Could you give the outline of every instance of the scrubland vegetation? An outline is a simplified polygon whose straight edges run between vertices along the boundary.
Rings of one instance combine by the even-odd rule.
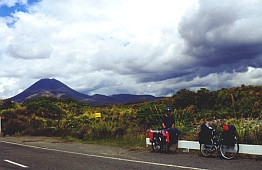
[[[228,124],[235,124],[238,134],[238,140],[240,143],[255,144],[262,144],[262,86],[247,86],[243,85],[240,87],[224,89],[211,92],[204,88],[194,92],[183,88],[171,97],[152,102],[135,103],[107,106],[89,106],[84,103],[76,101],[72,99],[62,99],[43,97],[23,103],[14,103],[9,100],[4,100],[0,105],[0,115],[2,119],[2,132],[6,135],[23,135],[46,136],[57,136],[67,138],[72,138],[80,140],[92,142],[113,143],[119,145],[142,147],[145,146],[145,140],[148,130],[160,128],[161,119],[164,114],[163,111],[168,106],[174,109],[172,114],[175,118],[176,125],[182,132],[180,139],[189,140],[198,140],[198,133],[197,128],[203,118],[207,118],[210,122],[223,120]],[[95,118],[95,113],[102,113],[100,118]],[[217,126],[218,131],[222,130]]]

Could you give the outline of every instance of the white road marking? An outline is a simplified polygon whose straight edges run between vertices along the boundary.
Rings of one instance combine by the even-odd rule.
[[[167,167],[171,167],[184,169],[197,170],[209,170],[207,169],[200,168],[185,166],[169,164],[159,163],[143,161],[128,159],[113,157],[104,156],[98,155],[89,154],[73,152],[71,151],[66,151],[54,149],[45,148],[43,147],[39,147],[35,146],[27,145],[16,143],[5,141],[0,141],[1,142],[9,144],[21,146],[33,148],[45,150],[60,152],[72,154],[81,155],[92,157],[94,157],[108,159],[123,161],[130,162],[146,164],[150,165],[154,165]]]
[[[9,160],[3,160],[6,162],[19,166],[19,167],[28,168],[28,166],[23,165]]]

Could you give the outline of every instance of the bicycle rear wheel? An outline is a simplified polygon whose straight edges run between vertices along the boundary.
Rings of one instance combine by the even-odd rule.
[[[177,143],[175,144],[169,144],[171,143],[167,144],[168,152],[172,154],[177,153],[178,144]]]
[[[229,160],[233,159],[238,155],[239,151],[239,145],[237,141],[238,140],[235,140],[235,144],[233,146],[221,145],[220,148],[220,153],[223,158]]]
[[[213,152],[212,147],[212,145],[202,144],[200,144],[200,151],[202,156],[207,157],[211,156]]]

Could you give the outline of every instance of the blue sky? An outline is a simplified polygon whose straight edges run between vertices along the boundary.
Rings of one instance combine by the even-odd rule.
[[[75,90],[89,95],[98,94],[110,95],[115,94],[150,94],[156,96],[169,96],[184,88],[195,91],[201,88],[207,88],[209,91],[244,85],[262,85],[261,77],[262,73],[262,0],[256,0],[187,0],[181,1],[167,0],[163,1],[155,0],[50,0],[33,1],[21,0],[0,0],[0,98],[6,98],[11,97],[21,92],[40,79],[45,78],[54,78],[64,83]]]
[[[10,7],[6,6],[6,5],[1,7],[0,10],[0,16],[4,17],[9,16],[11,16],[11,14],[16,12],[18,11],[27,12],[25,5],[21,5],[17,4],[17,5]]]
[[[27,0],[27,2],[25,1],[26,2],[16,1],[18,2],[14,1],[12,3],[8,3],[4,4],[4,1],[0,1],[1,6],[0,7],[0,16],[3,17],[12,16],[12,14],[20,11],[23,12],[28,12],[27,7],[34,4],[39,2],[41,0]]]

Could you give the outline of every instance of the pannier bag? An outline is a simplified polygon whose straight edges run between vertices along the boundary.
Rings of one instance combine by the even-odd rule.
[[[162,137],[162,135],[161,131],[157,130],[152,130],[149,132],[149,136],[150,142],[154,142],[153,141],[154,138],[159,139],[159,137]]]
[[[227,125],[223,126],[223,129],[221,139],[223,145],[232,146],[236,145],[235,144],[236,130],[236,129],[234,125]]]
[[[163,133],[162,131],[163,136],[162,137],[162,141],[166,141],[168,144],[170,142],[170,138],[169,133],[170,132],[166,131]]]
[[[181,133],[181,131],[180,130],[176,128],[173,128],[168,130],[169,132],[170,143],[172,144],[176,144],[178,141],[178,135],[182,134]]]
[[[170,143],[172,144],[176,144],[178,141],[178,134],[175,132],[169,132]]]
[[[212,143],[213,139],[213,129],[211,129],[204,124],[202,124],[200,128],[201,128],[199,134],[199,143],[202,144],[210,144],[210,146],[213,142]]]

